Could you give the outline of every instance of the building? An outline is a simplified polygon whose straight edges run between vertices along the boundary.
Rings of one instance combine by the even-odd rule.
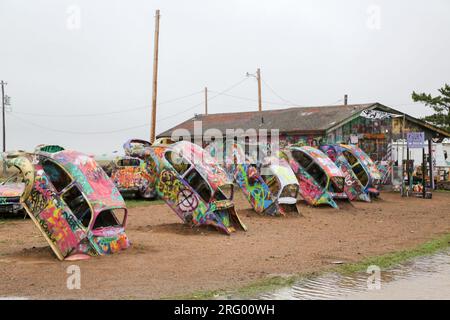
[[[280,146],[298,143],[309,145],[318,145],[322,143],[350,143],[358,145],[376,161],[387,160],[399,160],[392,158],[392,146],[394,142],[403,141],[408,132],[424,132],[426,140],[431,139],[435,142],[441,142],[446,138],[450,138],[450,133],[399,111],[378,103],[313,107],[295,107],[284,109],[248,112],[225,113],[202,115],[198,115],[158,135],[158,138],[171,137],[173,133],[183,132],[190,135],[191,139],[196,141],[212,130],[216,132],[222,132],[222,138],[225,138],[227,129],[243,129],[248,137],[261,129],[266,129],[270,135],[270,129],[279,129]],[[196,123],[201,122],[201,129],[194,130]]]

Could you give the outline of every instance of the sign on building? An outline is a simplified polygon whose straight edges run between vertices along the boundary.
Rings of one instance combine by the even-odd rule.
[[[377,110],[372,110],[368,109],[370,110],[363,110],[360,115],[360,116],[368,119],[381,120],[387,118],[388,118],[392,115],[389,113]]]
[[[424,132],[411,132],[407,133],[407,144],[408,148],[423,148],[424,146],[425,136]]]

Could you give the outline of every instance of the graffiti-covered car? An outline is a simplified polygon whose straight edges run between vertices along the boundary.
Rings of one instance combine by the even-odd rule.
[[[297,177],[300,187],[299,191],[301,196],[308,204],[313,205],[327,204],[335,208],[339,208],[333,198],[346,198],[347,196],[344,191],[345,177],[341,170],[321,151],[313,147],[308,146],[300,147],[291,146],[280,153],[289,163]]]
[[[333,145],[324,145],[320,146],[320,150],[322,150],[341,170],[345,176],[345,182],[344,189],[350,201],[357,199],[369,202],[371,197],[366,193],[365,186],[361,182],[350,164],[347,159],[344,155],[344,148],[340,145],[335,144]]]
[[[156,197],[155,182],[155,178],[147,169],[146,163],[142,160],[135,157],[124,156],[122,157],[117,157],[104,169],[111,178],[123,196],[132,196],[136,197],[138,196],[145,199],[152,199]]]
[[[20,170],[25,186],[21,201],[27,213],[42,233],[56,255],[61,260],[84,259],[90,256],[109,254],[129,247],[130,243],[125,232],[127,213],[125,203],[116,186],[92,157],[82,153],[57,146],[39,146],[34,153],[10,153],[7,157],[7,166],[13,166]]]
[[[19,212],[22,208],[22,204],[20,202],[20,198],[24,191],[25,187],[24,183],[6,181],[0,184],[0,214],[9,213],[15,213]]]
[[[284,215],[289,212],[298,213],[297,200],[299,185],[296,177],[286,160],[275,157],[264,157],[265,154],[259,157],[256,153],[260,154],[258,148],[248,148],[246,144],[242,146],[235,142],[230,141],[224,156],[225,168],[240,188],[248,201],[256,212],[271,215]],[[213,147],[207,148],[211,154],[217,148],[217,144]],[[254,153],[246,152],[249,150],[254,150]]]
[[[184,222],[194,225],[210,225],[228,234],[240,229],[245,231],[247,229],[240,219],[235,209],[233,201],[233,184],[223,168],[218,165],[200,146],[186,141],[167,144],[163,141],[150,146],[144,144],[140,147],[135,146],[133,156],[137,155],[146,161],[151,170],[157,177],[156,188],[159,197],[163,199],[168,205]],[[137,140],[133,139],[133,143],[138,144]]]
[[[354,145],[346,145],[342,144],[340,145],[343,149],[343,154],[346,159],[351,166],[353,171],[363,186],[366,194],[377,197],[379,195],[379,191],[377,187],[380,183],[382,176],[376,165],[368,155],[362,150],[358,147]]]

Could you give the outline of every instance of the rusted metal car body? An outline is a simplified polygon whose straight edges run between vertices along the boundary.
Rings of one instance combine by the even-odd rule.
[[[348,198],[344,191],[345,176],[339,168],[321,151],[315,148],[307,146],[301,147],[292,146],[284,150],[280,153],[289,163],[296,175],[300,186],[300,194],[305,201],[311,205],[316,205],[327,204],[335,208],[339,208],[333,198]]]
[[[127,217],[127,210],[123,199],[115,185],[93,158],[77,151],[66,150],[58,146],[44,146],[38,146],[34,153],[10,153],[7,157],[7,165],[16,167],[21,172],[25,186],[21,201],[27,213],[42,233],[56,255],[61,260],[85,259],[91,256],[109,254],[129,247],[130,243],[125,232],[125,228]]]
[[[171,143],[167,141],[160,141],[151,146],[149,143],[141,140],[133,139],[130,143],[128,154],[139,157],[146,162],[150,171],[157,177],[156,188],[159,197],[164,200],[173,211],[185,222],[196,226],[203,225],[211,225],[227,234],[234,232],[239,229],[248,230],[240,219],[235,209],[233,201],[233,184],[223,168],[216,163],[200,146],[186,141]]]

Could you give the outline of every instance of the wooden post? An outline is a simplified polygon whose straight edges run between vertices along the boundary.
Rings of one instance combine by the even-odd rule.
[[[434,190],[434,186],[433,169],[432,152],[432,140],[430,137],[428,140],[428,145],[429,163],[429,170],[430,186],[431,190]]]
[[[208,90],[206,86],[204,89],[205,108],[205,115],[208,115]]]
[[[425,200],[426,194],[426,158],[425,149],[423,146],[422,151],[422,184],[423,186],[422,195]]]
[[[262,111],[262,100],[261,83],[261,75],[260,68],[258,68],[257,71],[256,78],[257,76],[258,86],[258,111]]]
[[[6,138],[5,111],[5,100],[4,87],[7,83],[3,81],[1,81],[1,87],[2,95],[1,93],[2,103],[2,122],[3,140],[3,144],[2,148],[4,154],[6,150]],[[6,178],[6,159],[3,159],[3,173]]]
[[[155,139],[156,133],[155,135],[156,127],[156,118],[157,96],[157,87],[158,65],[159,41],[159,28],[160,14],[160,10],[156,10],[155,23],[154,46],[153,74],[153,79],[152,102],[152,116],[151,123],[150,142],[153,143]]]

